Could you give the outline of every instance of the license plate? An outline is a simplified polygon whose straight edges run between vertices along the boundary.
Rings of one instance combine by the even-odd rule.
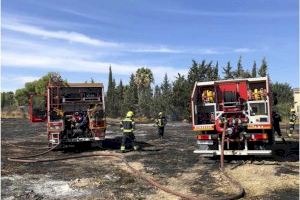
[[[204,145],[213,145],[213,141],[211,140],[197,140],[197,144]]]

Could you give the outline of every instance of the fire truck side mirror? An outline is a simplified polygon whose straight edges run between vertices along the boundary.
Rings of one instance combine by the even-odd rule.
[[[31,122],[42,122],[46,121],[47,117],[46,100],[46,96],[40,95],[32,95],[30,96],[29,105],[29,117]]]

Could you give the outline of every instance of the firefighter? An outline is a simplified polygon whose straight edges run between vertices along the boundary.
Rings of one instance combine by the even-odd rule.
[[[260,100],[260,93],[258,89],[254,89],[253,96],[254,96],[254,100]]]
[[[289,118],[289,132],[288,136],[291,137],[293,133],[295,125],[297,118],[297,117],[295,113],[295,109],[291,109],[291,112]]]
[[[213,91],[209,90],[207,90],[207,98],[209,103],[213,103],[214,101],[214,99],[215,95]]]
[[[158,135],[160,139],[162,139],[164,134],[164,128],[167,123],[167,121],[164,115],[163,116],[163,112],[159,112],[158,117],[155,121],[156,125],[158,128]]]
[[[275,111],[273,111],[272,114],[273,125],[274,131],[275,132],[277,133],[280,138],[281,136],[282,141],[285,143],[286,143],[285,139],[282,136],[280,127],[281,117],[279,113]]]
[[[125,149],[126,141],[129,140],[131,144],[132,145],[134,150],[137,150],[138,148],[139,147],[135,145],[135,137],[133,132],[135,128],[135,123],[133,119],[133,117],[134,113],[132,111],[128,111],[126,115],[125,119],[123,119],[120,123],[120,127],[123,132],[122,142],[121,147],[120,149],[123,154],[125,151]]]

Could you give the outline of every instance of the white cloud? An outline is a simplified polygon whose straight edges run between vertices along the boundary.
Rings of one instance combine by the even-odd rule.
[[[32,35],[37,36],[41,39],[47,39],[47,38],[67,41],[67,42],[87,45],[87,47],[92,47],[100,49],[104,47],[106,52],[112,52],[115,54],[122,52],[125,53],[149,53],[172,54],[193,54],[208,55],[213,54],[236,53],[243,53],[256,51],[256,49],[246,48],[238,48],[234,49],[230,48],[195,48],[191,47],[187,48],[179,47],[168,47],[164,45],[156,45],[140,44],[130,43],[114,42],[110,42],[97,38],[93,38],[87,35],[80,33],[71,31],[59,30],[49,30],[42,28],[38,26],[29,25],[21,20],[19,15],[15,19],[13,16],[9,16],[2,25],[3,29],[25,34],[26,35]],[[9,40],[6,42],[14,43],[15,38],[7,38],[4,34],[3,41]],[[28,46],[32,46],[31,41],[22,41]],[[95,53],[95,51],[92,52]]]
[[[5,76],[1,77],[2,81],[8,82],[6,81],[13,82],[17,82],[23,84],[27,83],[25,82],[30,82],[36,80],[37,80],[41,77],[32,76],[28,76],[16,75],[13,76],[11,75],[9,76]]]
[[[1,92],[15,91],[18,88],[22,88],[26,82],[31,82],[35,80],[37,80],[41,77],[31,76],[26,76],[19,74],[11,74],[4,76],[2,73],[1,80]]]
[[[233,52],[240,53],[244,53],[256,51],[256,49],[246,48],[237,48],[233,50]]]
[[[181,9],[160,9],[160,11],[169,13],[186,15],[197,16],[203,16],[222,17],[257,17],[262,18],[260,17],[269,18],[276,18],[289,17],[293,17],[297,16],[297,12],[274,11],[272,12],[257,12],[253,11],[247,12],[227,11],[208,11],[191,9],[187,10]]]
[[[7,52],[3,52],[2,57],[2,65],[16,68],[31,69],[43,69],[60,71],[75,72],[84,72],[93,74],[96,73],[103,74],[107,74],[109,66],[113,66],[114,74],[123,75],[129,75],[137,70],[141,65],[125,64],[113,62],[104,62],[96,60],[88,60],[81,58],[76,58],[75,56],[72,58],[57,57],[36,55],[32,54],[21,53]],[[188,71],[184,69],[178,69],[174,67],[164,66],[146,66],[151,69],[155,76],[156,77],[162,77],[166,72],[170,78],[176,76],[178,72],[182,73],[186,73]],[[160,81],[160,78],[156,79]]]
[[[32,35],[39,36],[43,38],[51,38],[65,40],[71,42],[79,43],[89,45],[103,47],[117,47],[121,45],[113,42],[109,42],[90,37],[81,33],[64,31],[61,30],[57,31],[52,31],[48,30],[35,26],[27,25],[19,23],[15,23],[11,22],[9,23],[4,23],[2,24],[2,28],[8,30],[27,34]]]
[[[130,52],[143,53],[183,53],[186,51],[178,49],[173,49],[165,47],[153,47],[151,48],[147,47],[143,47],[145,48],[129,49]]]

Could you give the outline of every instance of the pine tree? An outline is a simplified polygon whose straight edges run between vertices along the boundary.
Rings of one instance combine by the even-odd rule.
[[[219,71],[218,60],[214,68],[213,69],[213,80],[218,80],[219,78],[218,69]]]
[[[205,80],[206,81],[210,81],[214,79],[214,70],[212,66],[212,61],[208,63],[205,67],[206,67]]]
[[[268,68],[266,60],[266,58],[263,58],[262,63],[258,71],[258,75],[261,77],[263,77],[267,76],[267,72]]]
[[[231,65],[229,61],[228,60],[226,67],[225,68],[223,67],[224,80],[225,79],[233,79],[234,78]]]
[[[118,86],[116,87],[116,91],[115,93],[116,99],[115,103],[117,108],[116,109],[115,113],[118,117],[119,116],[123,115],[123,109],[122,111],[124,100],[124,87],[121,79],[120,82]]]
[[[108,87],[107,91],[106,104],[106,110],[107,116],[112,116],[113,114],[114,107],[115,101],[114,103],[115,97],[114,98],[115,94],[115,83],[112,76],[112,70],[110,65],[109,70]]]
[[[138,101],[137,87],[134,80],[134,74],[131,74],[129,84],[124,91],[124,99],[122,109],[122,115],[126,115],[124,114],[129,111],[134,111],[132,112],[136,113]]]
[[[254,61],[252,69],[251,77],[254,78],[258,77],[257,76],[256,65],[256,61]]]
[[[236,78],[240,78],[244,76],[244,72],[242,64],[242,59],[240,55],[237,65],[237,69],[234,74],[235,79]]]
[[[112,97],[111,108],[111,116],[114,118],[118,117],[119,114],[118,109],[119,108],[118,103],[118,96],[117,92],[116,83],[115,79],[113,79],[112,84],[112,89],[113,87],[112,93],[113,93]]]
[[[162,84],[161,85],[162,97],[161,101],[162,99],[163,112],[168,115],[171,114],[172,110],[171,105],[172,91],[171,84],[169,82],[167,74],[165,74]]]
[[[152,106],[151,111],[152,111],[151,114],[153,116],[157,116],[157,114],[163,110],[163,106],[161,87],[160,87],[157,85],[156,84],[154,91]]]
[[[173,83],[172,96],[172,106],[174,107],[173,112],[174,115],[177,120],[188,119],[189,117],[189,112],[190,96],[191,92],[189,90],[189,84],[188,80],[185,79],[184,75],[182,75],[178,73],[178,75]]]
[[[190,87],[191,89],[197,80],[198,82],[198,80],[200,76],[198,65],[198,63],[194,60],[192,60],[192,65],[189,70],[188,75],[188,80]]]

